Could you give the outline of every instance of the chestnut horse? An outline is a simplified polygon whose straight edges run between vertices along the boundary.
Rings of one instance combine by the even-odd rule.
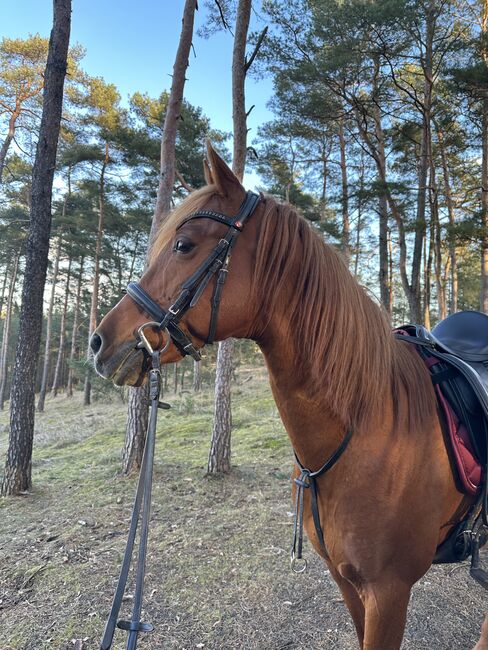
[[[215,339],[238,337],[256,340],[266,360],[274,398],[298,459],[315,472],[340,445],[349,429],[354,434],[336,465],[317,479],[319,516],[325,540],[325,549],[314,525],[310,491],[304,490],[304,527],[316,551],[325,559],[353,618],[361,648],[369,650],[394,650],[401,646],[411,588],[429,569],[437,547],[445,538],[464,509],[463,495],[456,489],[436,409],[436,401],[429,375],[415,349],[391,336],[389,320],[350,274],[343,260],[292,207],[263,196],[242,229],[232,255],[218,315]],[[237,178],[210,145],[205,169],[208,185],[193,193],[174,210],[160,230],[151,249],[149,264],[139,286],[165,309],[174,303],[187,279],[207,259],[229,227],[213,218],[186,218],[201,210],[236,216],[246,194]],[[146,353],[137,346],[137,329],[151,318],[127,295],[103,318],[91,341],[98,373],[120,385],[139,385],[144,379],[148,366]],[[212,278],[195,306],[186,312],[179,325],[196,348],[202,348],[208,336],[214,282]],[[161,360],[163,364],[182,359],[181,349],[172,344]],[[144,331],[154,346],[162,347],[164,336],[157,330]],[[484,635],[475,648],[488,650],[488,636]]]

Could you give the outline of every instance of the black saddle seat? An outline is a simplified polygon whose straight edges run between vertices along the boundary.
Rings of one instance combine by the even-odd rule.
[[[463,311],[452,314],[437,324],[431,332],[431,336],[439,348],[464,360],[474,362],[488,362],[488,315],[477,311]]]

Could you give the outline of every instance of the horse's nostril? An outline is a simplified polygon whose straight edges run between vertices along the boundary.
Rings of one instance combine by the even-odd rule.
[[[98,353],[102,346],[103,342],[101,337],[96,331],[91,337],[90,341],[90,345],[91,349],[95,355]]]

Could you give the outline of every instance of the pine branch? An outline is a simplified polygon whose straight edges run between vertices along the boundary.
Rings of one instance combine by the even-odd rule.
[[[268,30],[268,26],[266,26],[261,33],[254,49],[249,60],[246,61],[244,67],[246,74],[257,55]]]

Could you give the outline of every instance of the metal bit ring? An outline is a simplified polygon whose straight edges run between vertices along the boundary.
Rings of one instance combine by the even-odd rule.
[[[144,333],[144,331],[147,327],[158,328],[167,335],[167,341],[163,348],[159,350],[160,354],[164,354],[168,349],[171,344],[171,337],[169,332],[167,328],[161,329],[159,322],[153,321],[145,323],[138,328],[137,333],[140,339],[141,339],[137,346],[140,349],[144,349],[151,355],[159,351],[154,349]]]

